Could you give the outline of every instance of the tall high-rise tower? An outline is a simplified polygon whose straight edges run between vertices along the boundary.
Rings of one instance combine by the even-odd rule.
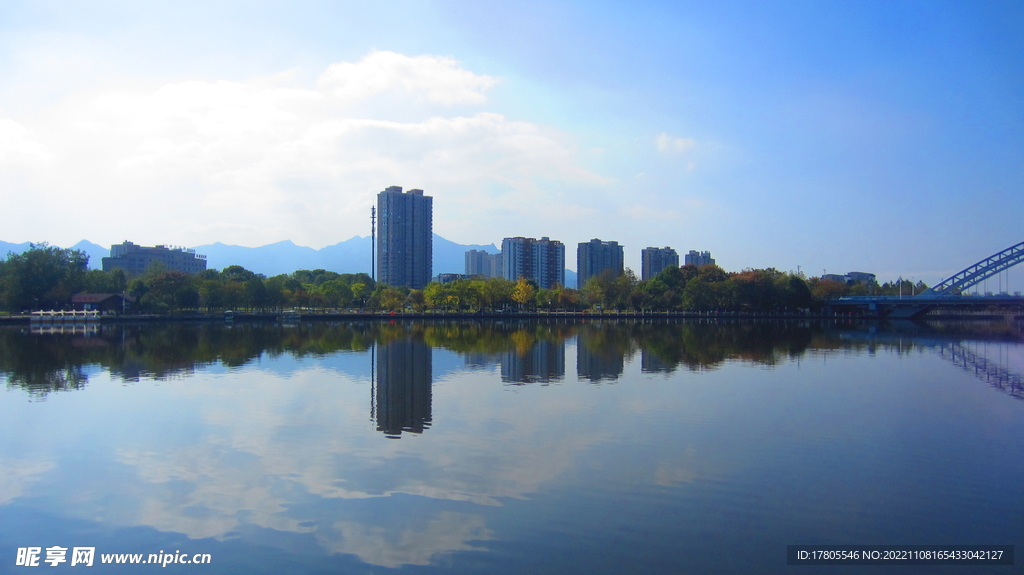
[[[423,190],[413,189],[403,193],[401,186],[391,186],[378,194],[377,215],[379,219],[379,232],[377,242],[377,281],[390,285],[421,289],[429,283],[432,273],[432,197],[423,195]]]
[[[491,254],[483,250],[474,250],[465,251],[465,274],[468,276],[501,277],[501,271],[502,253]]]
[[[614,241],[604,242],[598,239],[593,239],[589,242],[582,242],[578,244],[577,261],[578,273],[577,278],[578,288],[582,288],[590,277],[599,275],[606,270],[610,270],[616,277],[624,272],[623,247]]]
[[[504,238],[502,244],[501,277],[514,281],[523,278],[536,281],[539,288],[550,289],[557,285],[564,285],[564,243],[544,237],[540,239],[521,237]]]
[[[695,250],[691,250],[685,255],[684,262],[685,265],[694,265],[699,267],[705,265],[715,265],[715,259],[712,258],[710,251],[698,252]]]
[[[642,251],[642,280],[648,280],[652,278],[667,267],[672,266],[679,267],[679,258],[677,252],[673,249],[669,247],[662,248],[648,247]]]

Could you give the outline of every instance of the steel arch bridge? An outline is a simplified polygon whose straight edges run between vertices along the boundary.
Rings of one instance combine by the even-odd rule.
[[[854,310],[871,317],[891,319],[909,319],[922,316],[937,308],[982,309],[998,308],[1015,310],[1018,315],[1024,308],[1024,299],[1019,295],[1000,294],[996,296],[971,296],[963,293],[966,289],[1024,261],[1024,241],[982,260],[912,297],[882,296],[846,296],[828,301],[831,310],[839,309]]]
[[[917,296],[931,297],[957,294],[999,273],[1024,261],[1024,242],[1021,242],[980,261],[927,289]]]

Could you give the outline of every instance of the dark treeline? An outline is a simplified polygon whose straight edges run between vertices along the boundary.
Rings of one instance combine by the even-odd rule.
[[[883,347],[889,344],[847,337],[816,322],[748,322],[724,323],[689,321],[500,321],[481,320],[438,322],[306,322],[290,325],[271,323],[241,323],[231,326],[216,323],[114,324],[95,326],[91,332],[61,333],[34,333],[28,328],[0,328],[0,372],[9,387],[22,388],[41,398],[50,392],[78,389],[88,384],[88,366],[98,366],[121,381],[130,382],[145,378],[174,379],[215,364],[237,367],[247,365],[264,356],[322,357],[341,352],[367,353],[374,344],[382,346],[405,339],[421,340],[431,347],[448,349],[470,358],[483,357],[492,362],[517,361],[546,346],[564,347],[567,340],[576,336],[579,356],[577,363],[579,377],[596,382],[616,379],[623,371],[623,364],[641,352],[645,371],[670,372],[680,369],[696,371],[714,369],[729,361],[744,361],[769,366],[801,356],[811,350],[835,350]]]
[[[848,295],[890,295],[919,293],[925,284],[846,284],[779,271],[772,268],[727,272],[714,265],[669,267],[650,280],[640,282],[630,270],[618,276],[608,273],[591,278],[580,290],[560,286],[543,290],[530,280],[513,281],[497,278],[464,279],[444,284],[432,283],[419,291],[376,283],[367,273],[341,274],[321,269],[297,271],[268,278],[237,265],[190,275],[153,266],[139,277],[129,278],[121,269],[108,272],[87,269],[88,258],[83,252],[38,244],[22,254],[10,254],[0,265],[0,305],[4,310],[70,309],[72,296],[77,293],[126,294],[135,300],[134,310],[151,314],[190,311],[214,312],[223,310],[278,311],[288,308],[315,310],[349,309],[478,312],[500,310],[615,310],[773,312],[795,312],[820,309],[828,299]]]
[[[379,300],[376,283],[366,273],[340,274],[324,270],[303,270],[268,278],[239,266],[230,266],[220,271],[211,269],[192,275],[162,269],[159,265],[152,265],[142,276],[130,278],[120,268],[109,272],[88,269],[88,256],[79,251],[35,244],[23,254],[8,254],[6,261],[0,261],[0,306],[9,311],[40,309],[70,309],[71,297],[78,293],[109,294],[127,294],[136,300],[135,310],[152,313],[161,312],[239,310],[264,311],[295,307],[321,309],[370,306]]]

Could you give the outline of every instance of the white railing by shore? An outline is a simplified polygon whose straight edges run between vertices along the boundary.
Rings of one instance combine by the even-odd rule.
[[[101,313],[97,310],[81,311],[67,311],[59,310],[41,311],[34,311],[30,313],[30,321],[34,323],[67,323],[82,322],[99,321]]]

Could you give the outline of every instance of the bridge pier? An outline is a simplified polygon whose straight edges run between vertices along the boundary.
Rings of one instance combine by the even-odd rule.
[[[905,306],[894,307],[890,313],[884,316],[887,319],[912,319],[924,315],[936,307],[932,305],[907,305]]]

